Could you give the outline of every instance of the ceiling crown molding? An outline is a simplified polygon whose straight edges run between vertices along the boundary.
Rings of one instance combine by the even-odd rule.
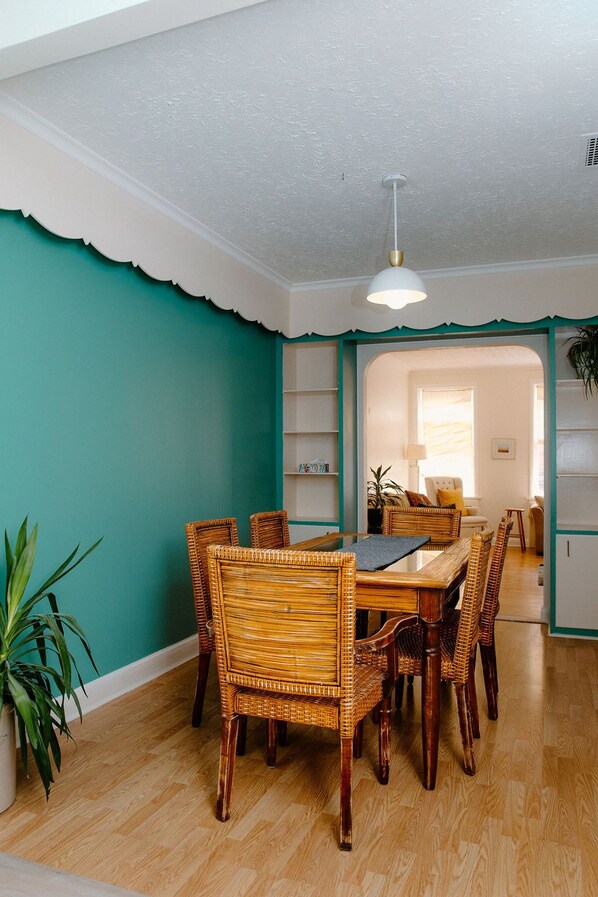
[[[133,196],[171,219],[197,236],[211,244],[288,292],[292,286],[290,282],[182,210],[119,169],[49,122],[0,90],[0,113],[33,133],[46,142]]]

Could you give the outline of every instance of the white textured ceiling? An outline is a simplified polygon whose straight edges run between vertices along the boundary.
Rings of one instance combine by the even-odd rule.
[[[459,0],[269,0],[255,5],[1,81],[0,89],[69,137],[291,283],[369,276],[385,265],[391,242],[391,194],[379,184],[384,174],[401,171],[409,182],[398,194],[399,241],[409,267],[423,271],[598,254],[598,166],[584,169],[584,134],[598,132],[598,11],[594,0]]]

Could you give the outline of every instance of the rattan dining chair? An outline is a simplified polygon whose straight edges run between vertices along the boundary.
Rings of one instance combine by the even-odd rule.
[[[206,552],[208,544],[239,545],[237,525],[234,517],[190,522],[185,525],[199,642],[198,669],[195,696],[192,714],[192,725],[197,728],[201,723],[208,674],[211,655],[214,649],[214,639],[211,629],[212,614]]]
[[[231,548],[212,546],[208,550],[216,656],[218,665],[222,711],[221,747],[216,815],[221,822],[230,818],[236,740],[240,715],[320,726],[339,731],[341,752],[340,815],[340,849],[350,850],[352,845],[351,787],[353,742],[356,725],[382,703],[379,719],[379,775],[382,783],[388,781],[390,718],[390,696],[394,680],[394,644],[400,628],[413,624],[417,617],[407,614],[388,623],[384,630],[361,643],[355,643],[355,555],[351,553]],[[355,651],[373,653],[376,665],[355,664]],[[380,653],[386,651],[384,663],[380,669]]]
[[[458,537],[460,533],[461,517],[461,511],[453,509],[429,507],[403,507],[386,505],[383,510],[383,535],[429,535],[431,543],[441,543],[449,541]]]
[[[495,644],[495,620],[500,607],[499,598],[502,576],[513,519],[503,516],[498,527],[492,553],[482,609],[480,616],[478,645],[482,662],[489,720],[498,720],[498,679]],[[479,719],[475,686],[475,662],[471,672],[470,694],[474,737],[479,737]],[[460,609],[454,609],[443,625],[454,630],[458,628],[460,617]]]
[[[250,539],[251,547],[263,549],[270,548],[284,548],[290,546],[290,539],[288,521],[288,515],[286,510],[257,512],[250,516]]]
[[[488,529],[472,535],[466,577],[464,584],[458,623],[457,627],[450,626],[441,628],[441,679],[453,682],[455,688],[464,758],[464,770],[469,775],[475,775],[475,762],[473,748],[473,717],[470,677],[475,657],[475,647],[479,638],[480,619],[493,534],[493,530]],[[404,675],[422,675],[423,633],[420,623],[398,634],[396,647],[397,693],[397,706],[401,705]]]

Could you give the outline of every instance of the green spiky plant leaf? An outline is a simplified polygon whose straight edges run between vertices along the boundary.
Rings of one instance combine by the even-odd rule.
[[[30,750],[48,798],[54,777],[54,768],[59,772],[61,763],[60,735],[72,737],[66,718],[65,701],[72,698],[81,719],[81,708],[75,689],[78,685],[85,691],[75,658],[68,644],[73,638],[82,645],[93,666],[97,670],[87,638],[74,617],[60,612],[55,594],[50,589],[80,564],[98,545],[101,539],[80,555],[78,546],[33,595],[25,597],[35,560],[37,541],[37,524],[28,534],[28,522],[26,517],[19,530],[14,549],[5,531],[6,581],[4,600],[0,600],[0,713],[5,702],[14,705],[24,770],[28,776]]]
[[[575,371],[578,378],[582,380],[586,398],[592,395],[593,388],[598,388],[598,325],[588,325],[577,328],[577,336],[571,337],[565,342],[571,343],[567,351],[567,359]]]
[[[384,493],[392,491],[398,494],[404,493],[404,489],[394,481],[389,479],[384,479],[391,467],[390,466],[383,470],[381,464],[377,469],[369,468],[373,478],[367,482],[368,492],[368,506],[372,508],[382,508],[385,503]]]

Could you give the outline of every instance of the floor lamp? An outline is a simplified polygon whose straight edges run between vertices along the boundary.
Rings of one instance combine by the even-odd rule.
[[[426,459],[427,455],[426,450],[426,446],[422,444],[407,444],[405,452],[405,459],[410,462],[409,473],[409,487],[411,491],[419,492],[419,466],[418,461]]]

